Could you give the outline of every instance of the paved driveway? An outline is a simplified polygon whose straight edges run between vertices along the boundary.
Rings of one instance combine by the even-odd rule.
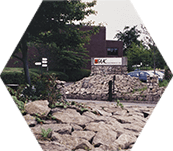
[[[116,105],[116,102],[101,101],[93,100],[88,100],[74,99],[67,99],[67,101],[71,101],[82,102],[80,103],[85,102],[90,102],[98,104],[102,103],[100,104],[104,103],[108,103],[112,104],[112,103]],[[156,105],[156,104],[142,103],[132,103],[121,101],[120,102],[125,106],[142,106],[155,107]]]

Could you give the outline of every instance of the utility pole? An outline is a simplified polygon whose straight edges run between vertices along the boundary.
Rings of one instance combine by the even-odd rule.
[[[155,46],[154,48],[154,57],[153,55],[154,61],[154,76],[155,74],[155,68],[156,70],[155,61]]]

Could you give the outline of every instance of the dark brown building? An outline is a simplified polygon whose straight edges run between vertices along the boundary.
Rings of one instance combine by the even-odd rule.
[[[101,27],[99,33],[95,34],[96,35],[91,36],[90,44],[85,46],[89,53],[87,54],[90,56],[89,60],[90,59],[93,57],[122,57],[123,55],[123,44],[121,41],[107,40],[106,39],[106,29],[105,27]],[[38,57],[40,57],[39,51],[35,48],[34,47],[30,47],[28,52],[28,56],[29,68],[35,68],[35,62],[38,61]],[[21,61],[20,61],[15,58],[11,58],[13,59],[10,59],[6,66],[9,67],[21,67],[23,66]],[[93,27],[85,26],[84,26],[82,30],[89,30]],[[89,61],[87,65],[87,69],[91,69],[91,61]],[[43,57],[45,57],[44,55]]]
[[[85,46],[86,48],[89,52],[89,54],[90,58],[95,57],[122,57],[123,55],[123,42],[119,41],[110,40],[106,40],[106,29],[105,27],[101,27],[99,33],[96,33],[98,34],[92,36],[91,39],[90,44]],[[89,62],[87,66],[88,69],[92,68],[91,67],[91,62]],[[87,27],[83,27],[83,30],[88,30],[88,28],[92,28],[93,27],[89,27],[85,26]]]

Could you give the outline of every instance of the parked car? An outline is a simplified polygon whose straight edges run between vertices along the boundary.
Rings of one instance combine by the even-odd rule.
[[[147,76],[151,74],[148,73],[143,71],[131,71],[133,72],[129,72],[128,75],[130,75],[132,77],[137,77],[142,81],[146,81],[147,80]]]
[[[142,71],[138,70],[140,71],[133,71],[128,73],[128,75],[130,75],[132,77],[137,77],[142,81],[146,82],[147,80],[147,76],[150,75],[148,76],[153,77],[154,76],[154,71]],[[161,81],[163,80],[163,76],[165,76],[160,74],[161,73],[156,72],[155,74],[158,75],[158,80]]]
[[[141,70],[137,68],[133,71],[139,71]]]

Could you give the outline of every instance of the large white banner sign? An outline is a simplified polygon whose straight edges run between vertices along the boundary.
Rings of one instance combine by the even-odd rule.
[[[122,58],[93,58],[92,61],[92,65],[122,65]]]

